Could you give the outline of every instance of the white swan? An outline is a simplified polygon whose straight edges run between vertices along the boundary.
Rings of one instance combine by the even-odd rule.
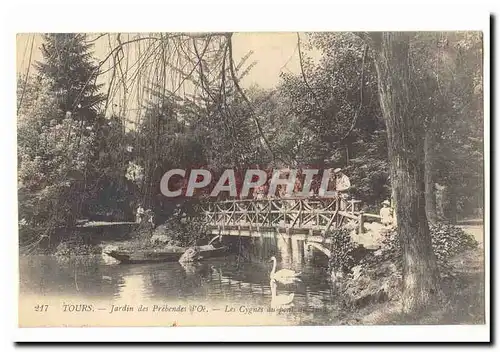
[[[298,276],[302,273],[296,273],[295,271],[287,269],[282,269],[276,272],[277,262],[276,258],[277,257],[273,256],[269,259],[274,262],[273,263],[273,267],[270,274],[270,278],[271,280],[275,280],[284,284],[290,284],[296,282],[301,281],[299,277]]]
[[[292,293],[285,295],[277,295],[277,284],[275,280],[271,280],[270,282],[271,292],[272,297],[271,298],[271,307],[273,308],[277,308],[282,307],[291,306],[294,298],[294,293]]]

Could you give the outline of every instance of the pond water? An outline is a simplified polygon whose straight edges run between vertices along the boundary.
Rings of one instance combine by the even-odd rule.
[[[315,325],[334,324],[339,312],[339,293],[328,279],[326,257],[322,253],[304,248],[303,242],[273,238],[271,239],[239,240],[232,243],[233,253],[227,257],[210,259],[195,265],[182,265],[178,263],[144,264],[119,264],[107,255],[74,257],[63,259],[52,256],[28,256],[20,258],[20,302],[50,301],[55,307],[49,308],[60,314],[67,313],[69,304],[75,304],[75,311],[82,310],[82,304],[91,305],[95,318],[71,320],[63,324],[118,325],[136,326],[141,325],[168,325],[180,321],[185,325]],[[301,282],[289,285],[269,281],[272,264],[269,259],[273,254],[278,258],[278,269],[286,268],[301,272]],[[185,306],[187,311],[174,317],[165,315],[173,312],[167,309],[162,312],[159,308]],[[143,311],[140,318],[136,315],[140,305],[148,307],[148,312]],[[125,307],[123,311],[113,311],[114,307]],[[133,312],[125,312],[126,306],[133,308]],[[98,322],[95,317],[97,311],[101,314]],[[26,307],[26,314],[30,314],[31,307]],[[85,312],[78,312],[79,318]]]

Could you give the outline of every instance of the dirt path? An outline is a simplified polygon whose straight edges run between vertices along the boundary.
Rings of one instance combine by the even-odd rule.
[[[465,231],[473,236],[480,244],[481,246],[484,242],[484,229],[483,225],[461,225],[463,226],[458,226],[460,227]]]

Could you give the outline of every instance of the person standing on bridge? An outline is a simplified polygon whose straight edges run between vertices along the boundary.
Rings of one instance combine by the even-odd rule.
[[[350,181],[348,177],[348,176],[343,173],[341,168],[337,168],[332,172],[334,172],[335,178],[335,188],[337,192],[346,192],[350,189],[351,185]]]
[[[348,176],[343,173],[341,168],[337,168],[333,171],[335,179],[335,189],[337,193],[338,197],[340,201],[340,209],[344,211],[347,207],[347,201],[348,195],[347,193],[351,186],[350,180],[349,180]]]

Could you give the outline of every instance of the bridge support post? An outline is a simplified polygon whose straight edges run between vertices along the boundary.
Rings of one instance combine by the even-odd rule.
[[[291,241],[292,253],[292,258],[294,263],[302,264],[304,256],[303,244],[301,247],[302,242],[296,239],[290,238],[289,241]]]

